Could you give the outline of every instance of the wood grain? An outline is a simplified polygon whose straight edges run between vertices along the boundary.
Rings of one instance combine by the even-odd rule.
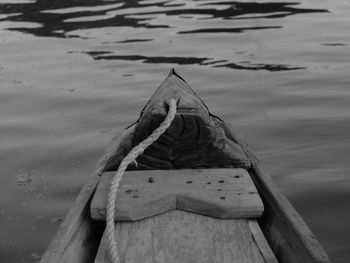
[[[229,168],[231,169],[201,169],[134,171],[126,172],[124,175],[120,185],[116,200],[115,220],[120,221],[134,221],[167,212],[176,209],[219,218],[255,218],[260,216],[263,211],[263,204],[251,179],[246,170]],[[115,174],[111,172],[102,174],[101,179],[91,203],[91,215],[94,220],[105,220],[106,214],[106,205],[111,181]]]
[[[267,242],[265,237],[261,230],[259,225],[256,220],[249,220],[249,226],[254,240],[260,251],[261,255],[266,263],[278,263],[278,261],[271,248]]]
[[[118,249],[120,257],[120,263],[130,262],[135,263],[235,263],[264,263],[264,260],[257,245],[252,236],[247,219],[237,219],[223,220],[175,210],[164,214],[134,222],[125,222],[116,224],[116,228],[115,237],[118,243]],[[103,238],[94,263],[105,263],[110,262],[106,249],[106,241],[104,237]]]
[[[135,146],[148,137],[160,124],[165,118],[168,108],[168,101],[172,98],[177,100],[177,113],[171,125],[163,135],[158,140],[145,150],[145,152],[137,158],[137,167],[134,163],[129,165],[129,170],[160,169],[206,168],[209,167],[234,167],[246,168],[250,167],[250,162],[240,145],[227,138],[223,129],[215,123],[215,118],[210,114],[206,106],[203,102],[186,82],[173,71],[172,71],[150,99],[143,110],[140,117],[136,123],[132,141],[132,145],[126,145],[125,150],[130,149],[131,146]],[[117,170],[120,161],[118,153],[109,162],[106,171],[110,171]]]
[[[179,101],[179,113],[169,134],[165,134],[157,144],[143,155],[139,166],[129,167],[134,170],[180,168],[241,167],[247,168],[263,200],[265,210],[261,218],[253,224],[244,219],[232,219],[220,220],[175,210],[164,214],[135,222],[118,224],[116,236],[119,239],[124,262],[128,255],[135,257],[140,253],[159,250],[159,254],[151,253],[141,258],[141,263],[157,254],[157,260],[163,262],[165,245],[169,248],[175,247],[174,257],[188,254],[193,262],[256,262],[274,260],[265,241],[267,241],[280,262],[291,263],[305,262],[316,263],[330,263],[328,257],[316,239],[300,216],[281,192],[271,177],[262,169],[261,165],[237,131],[230,126],[211,114],[207,117],[208,112],[206,108],[187,107],[186,98],[190,98],[193,104],[202,104],[201,100],[193,91],[183,79],[172,72],[178,80],[160,87],[155,96],[160,98],[165,94],[177,83],[184,91],[182,96],[185,100]],[[153,112],[158,120],[145,121],[145,126],[141,125],[135,137],[135,125],[130,127],[114,140],[98,167],[80,193],[74,205],[60,227],[57,234],[39,262],[44,263],[75,262],[73,263],[93,262],[102,231],[103,224],[91,220],[89,211],[91,199],[102,172],[116,170],[121,160],[136,142],[135,138],[145,136],[156,126],[167,108],[167,103],[164,99],[153,108],[148,103],[143,112]],[[96,262],[103,262],[106,257],[103,239]],[[143,240],[158,241],[152,243],[152,248],[147,248]],[[139,251],[132,242],[141,242]],[[193,255],[190,244],[194,244],[194,249],[198,254]],[[237,251],[229,260],[225,255],[231,256],[231,251]],[[168,262],[188,262],[188,260],[174,260]],[[190,232],[193,225],[197,229],[194,234]],[[182,225],[186,226],[187,231],[181,232]],[[125,246],[135,249],[126,252]],[[175,232],[175,239],[167,240]],[[154,233],[163,238],[153,238]],[[212,242],[203,243],[204,239]],[[156,262],[153,257],[149,262]],[[266,239],[261,235],[261,229]],[[182,247],[182,242],[188,246]],[[201,261],[196,261],[197,255]],[[225,152],[224,158],[220,153]],[[182,159],[181,152],[185,153]],[[142,122],[140,118],[137,124]],[[215,152],[220,154],[209,154]]]

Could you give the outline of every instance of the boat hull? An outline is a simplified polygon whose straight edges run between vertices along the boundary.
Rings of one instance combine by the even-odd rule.
[[[312,263],[326,263],[330,262],[327,255],[303,220],[287,199],[280,191],[278,187],[271,177],[260,167],[256,157],[252,154],[247,145],[232,125],[222,122],[221,125],[225,130],[226,134],[239,143],[249,157],[252,163],[249,173],[256,185],[264,204],[265,210],[262,216],[258,221],[261,228],[269,244],[280,262],[287,263],[309,262]],[[93,262],[98,248],[104,227],[104,223],[92,221],[90,217],[89,208],[92,197],[99,180],[99,175],[104,169],[110,155],[117,153],[123,145],[127,144],[126,140],[130,139],[130,135],[133,131],[134,125],[120,133],[116,138],[111,148],[101,160],[97,169],[83,188],[53,240],[41,259],[40,263],[73,262],[77,263],[84,262]]]
[[[280,190],[273,180],[260,166],[258,161],[238,132],[230,125],[210,113],[203,102],[185,81],[172,70],[167,78],[158,89],[147,104],[136,123],[120,133],[112,142],[99,163],[96,170],[83,188],[40,262],[45,263],[72,262],[76,263],[85,262],[93,262],[99,245],[105,223],[93,222],[90,216],[90,204],[102,172],[116,170],[126,153],[141,140],[148,136],[165,114],[168,106],[167,101],[171,98],[177,99],[178,114],[172,126],[150,147],[136,160],[139,165],[132,165],[128,168],[132,170],[179,169],[237,167],[244,168],[248,171],[256,186],[265,208],[264,212],[258,220],[259,225],[263,233],[279,262],[284,263],[297,263],[301,262],[320,263],[326,263],[330,261],[322,248],[303,220]]]

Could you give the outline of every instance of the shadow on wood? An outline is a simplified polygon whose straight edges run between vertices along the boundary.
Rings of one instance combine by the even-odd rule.
[[[143,154],[137,158],[137,168],[135,164],[130,164],[128,170],[151,169],[176,169],[191,168],[224,167],[249,168],[251,163],[238,143],[227,138],[223,129],[217,124],[218,118],[210,114],[206,106],[188,84],[172,70],[165,80],[150,99],[143,110],[140,117],[137,122],[133,136],[132,145],[128,145],[126,152],[133,146],[137,145],[143,140],[147,138],[160,124],[164,119],[168,110],[168,101],[172,98],[177,99],[177,112],[172,124],[168,129],[158,140],[145,150]],[[106,171],[117,170],[120,161],[119,156],[114,156],[109,162]]]

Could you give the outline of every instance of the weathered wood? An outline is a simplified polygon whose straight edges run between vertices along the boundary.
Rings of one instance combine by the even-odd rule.
[[[171,125],[163,135],[145,151],[142,155],[137,158],[137,167],[131,163],[129,170],[152,169],[172,169],[195,168],[218,167],[237,167],[246,168],[250,167],[250,162],[239,145],[226,137],[223,129],[217,125],[212,116],[203,102],[186,82],[172,70],[169,75],[153,95],[143,110],[139,119],[136,124],[133,141],[133,145],[136,145],[149,136],[152,131],[159,126],[164,119],[168,109],[168,100],[171,98],[177,99],[177,113]],[[118,167],[118,159],[115,162],[112,159],[107,170],[116,170]]]
[[[134,135],[135,126],[131,125],[126,129],[124,133],[123,132],[122,140],[117,139],[113,140],[112,141],[102,157],[99,161],[98,164],[99,169],[97,174],[101,174],[105,171],[111,170],[113,166],[118,168],[118,167],[123,158],[124,158],[131,149],[132,147],[132,142]],[[119,136],[115,138],[119,138],[121,136]]]
[[[118,243],[118,250],[121,263],[129,262],[140,263],[231,263],[241,263],[264,263],[264,260],[257,245],[252,236],[247,219],[229,219],[223,220],[175,210],[170,212],[135,222],[124,222],[116,224],[116,228],[115,237]],[[106,247],[105,234],[96,257],[95,263],[105,263],[110,262]]]
[[[262,170],[257,159],[251,151],[243,139],[232,125],[222,122],[222,127],[225,128],[227,136],[236,141],[241,145],[245,152],[252,162],[252,167],[249,172],[258,189],[260,195],[264,203],[265,210],[262,216],[258,221],[267,240],[280,262],[293,263],[305,262],[316,263],[330,263],[329,258],[315,237],[297,212],[287,199],[280,191],[278,187],[269,174]]]
[[[204,159],[208,163],[199,163],[195,159],[184,159],[184,162],[174,162],[173,153],[169,149],[176,146],[179,141],[176,136],[182,137],[175,132],[183,130],[187,135],[186,126],[197,131],[196,127],[206,126],[190,123],[199,121],[188,113],[189,116],[182,121],[175,119],[176,129],[173,137],[165,135],[160,144],[155,144],[153,151],[144,155],[145,161],[142,165],[130,167],[130,169],[152,169],[155,165],[159,168],[172,167],[183,168],[204,167],[211,168],[221,166],[240,166],[248,160],[247,168],[252,163],[249,173],[253,179],[264,202],[265,210],[262,216],[258,221],[259,225],[249,223],[251,238],[258,247],[261,257],[267,262],[273,258],[269,253],[269,249],[261,235],[260,226],[269,244],[280,262],[293,263],[301,262],[326,263],[330,262],[323,249],[295,210],[280,191],[270,176],[261,169],[260,165],[241,137],[226,124],[211,114],[210,117],[216,129],[220,131],[218,136],[224,143],[220,144],[226,153],[234,155],[238,152],[238,162],[231,158],[230,163],[222,165],[213,159]],[[134,125],[118,137],[108,153],[102,160],[96,171],[83,188],[76,201],[74,207],[72,207],[54,239],[40,261],[41,263],[76,262],[93,262],[96,250],[102,231],[103,224],[91,220],[89,216],[90,202],[96,186],[99,180],[99,176],[103,171],[114,170],[118,167],[120,161],[134,144]],[[179,223],[187,221],[180,220],[178,215],[185,213],[176,210],[171,212],[137,222],[135,223],[159,221],[158,225],[166,226],[171,216],[166,214],[174,213],[173,219]],[[205,224],[204,232],[213,229],[212,237],[213,243],[207,254],[220,248],[233,249],[226,245],[229,240],[219,241],[214,234],[217,228],[210,226],[215,223]],[[199,147],[196,143],[187,143],[176,150],[192,154]],[[127,225],[118,224],[119,234],[124,236],[125,232],[132,233],[134,228],[130,227],[130,223],[122,223]],[[227,231],[235,231],[237,225],[231,221],[245,221],[241,220],[220,220],[220,222],[231,222],[230,226],[227,226]],[[201,240],[200,230],[193,244]],[[204,216],[186,213],[193,218]],[[243,249],[248,255],[253,248]],[[212,148],[209,143],[208,148],[216,150],[221,148],[216,146]],[[217,255],[229,255],[230,252],[221,252]],[[239,243],[234,243],[237,248],[244,247]],[[190,225],[195,223],[197,219],[188,221]],[[105,256],[105,251],[100,250],[99,255]],[[156,218],[165,216],[163,222]],[[153,243],[153,247],[158,248],[159,243]],[[170,160],[169,165],[161,166],[161,165]],[[180,109],[180,113],[187,111],[187,109]],[[186,85],[182,85],[182,89],[187,89]],[[234,257],[230,262],[237,262]],[[223,259],[216,262],[227,262]],[[198,136],[192,138],[202,138],[202,135]],[[131,251],[131,255],[135,255],[135,251]],[[150,128],[157,124],[150,124]],[[226,146],[232,142],[233,146]],[[178,250],[182,251],[178,243]],[[213,217],[209,220],[218,220]],[[236,231],[233,235],[239,236]],[[182,84],[182,79],[177,76]],[[174,85],[167,88],[173,89]],[[187,230],[190,234],[190,226]],[[203,133],[206,137],[208,132]],[[159,154],[153,156],[154,152]],[[264,245],[259,245],[262,241]],[[162,156],[166,157],[163,161]],[[191,252],[187,249],[188,245],[185,250]]]
[[[249,226],[254,240],[257,245],[265,263],[278,263],[278,261],[271,248],[268,244],[264,235],[261,230],[259,225],[256,220],[249,220]]]
[[[59,229],[56,235],[42,257],[40,263],[86,263],[93,262],[98,246],[101,237],[103,232],[104,224],[98,223],[91,220],[90,213],[90,203],[97,184],[100,178],[99,174],[103,169],[109,157],[108,153],[112,151],[109,149],[99,163],[96,170],[82,189]],[[111,144],[114,150],[111,152],[118,151],[119,146],[123,144],[128,137],[132,129],[128,129],[123,131],[115,138]]]
[[[131,171],[125,173],[120,184],[116,200],[115,221],[134,221],[159,214],[176,209],[219,218],[257,218],[263,213],[263,205],[254,184],[246,170],[229,168],[231,169],[204,169],[168,170]],[[106,204],[111,181],[115,174],[114,172],[102,174],[101,179],[91,203],[91,217],[96,220],[105,220],[106,216]]]

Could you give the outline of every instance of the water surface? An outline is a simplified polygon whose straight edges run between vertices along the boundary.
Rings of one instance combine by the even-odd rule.
[[[234,124],[239,128],[264,165],[313,231],[334,262],[348,262],[350,255],[350,226],[349,222],[350,184],[350,110],[349,72],[350,66],[350,35],[349,4],[346,0],[332,1],[328,0],[291,2],[285,1],[248,1],[180,0],[116,1],[0,0],[0,156],[1,160],[0,213],[0,262],[37,262],[42,254],[109,141],[116,132],[134,121],[150,96],[173,66],[201,96],[213,113]]]

